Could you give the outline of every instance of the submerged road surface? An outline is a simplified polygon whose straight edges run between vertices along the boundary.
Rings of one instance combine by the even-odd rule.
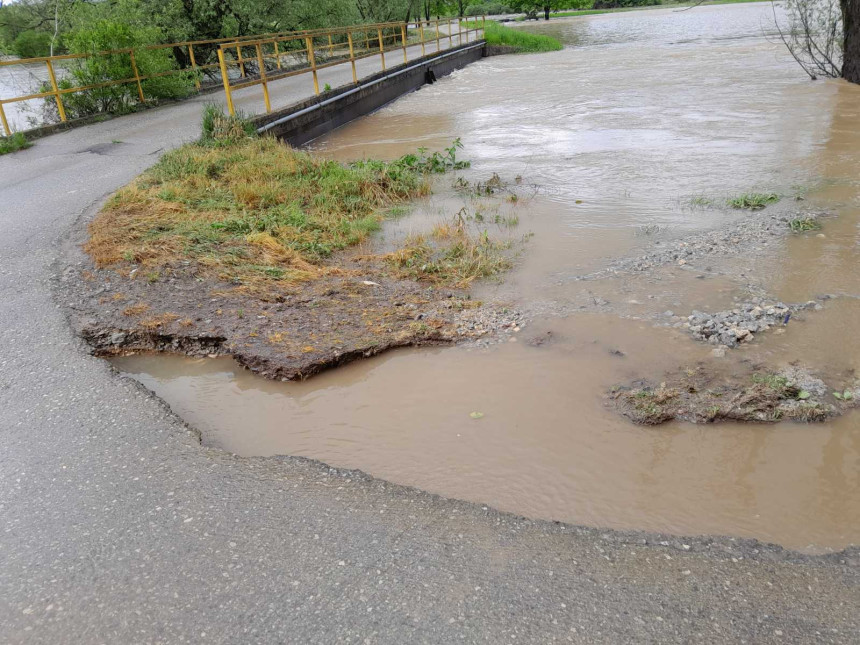
[[[201,99],[71,131],[41,141],[30,150],[0,158],[0,468],[0,642],[7,643],[603,643],[855,643],[860,641],[858,551],[815,558],[729,538],[683,539],[576,528],[512,517],[478,505],[448,500],[304,460],[285,458],[240,458],[201,446],[196,434],[152,396],[129,380],[120,379],[68,331],[63,314],[62,267],[55,262],[61,247],[108,195],[156,161],[160,152],[197,136]]]

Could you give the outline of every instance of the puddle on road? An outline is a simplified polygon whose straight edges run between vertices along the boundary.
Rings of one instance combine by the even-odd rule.
[[[860,135],[860,88],[839,82],[808,83],[778,44],[761,35],[771,6],[738,4],[698,8],[690,13],[659,10],[553,21],[528,28],[552,32],[576,47],[544,55],[495,57],[470,66],[314,143],[316,151],[337,159],[393,158],[423,145],[438,150],[460,136],[473,167],[461,175],[473,182],[494,174],[540,188],[533,197],[499,207],[520,219],[516,234],[532,233],[517,268],[502,284],[480,284],[476,295],[538,312],[542,321],[525,327],[515,342],[483,349],[452,348],[394,352],[298,383],[271,383],[238,368],[231,360],[138,355],[113,360],[116,367],[142,381],[203,432],[205,442],[244,455],[300,454],[445,495],[485,503],[523,515],[595,525],[690,534],[713,533],[755,537],[797,548],[837,548],[860,541],[860,415],[852,414],[823,425],[667,425],[656,428],[636,427],[604,408],[602,395],[609,386],[704,361],[714,370],[746,369],[759,362],[778,367],[796,359],[834,379],[851,379],[860,362],[858,246]],[[708,273],[705,261],[692,267],[668,267],[640,277],[581,282],[574,277],[603,268],[614,258],[638,254],[658,243],[735,220],[738,214],[721,207],[729,196],[753,190],[792,194],[806,192],[802,204],[787,198],[775,208],[822,207],[839,215],[825,221],[823,234],[773,239],[761,252],[736,260],[749,269],[740,282]],[[749,279],[785,301],[800,302],[824,293],[845,296],[721,360],[677,330],[655,327],[647,318],[664,311],[723,310],[743,291]],[[477,204],[447,187],[441,177],[437,194],[385,229],[389,242]],[[588,298],[608,301],[613,314],[576,313]],[[534,348],[525,341],[551,330],[553,341]],[[713,202],[708,208],[690,206],[697,195]]]
[[[608,527],[642,529],[683,534],[716,533],[756,537],[796,547],[839,547],[858,540],[860,521],[860,416],[849,416],[821,427],[785,423],[772,426],[672,424],[651,429],[634,426],[604,407],[603,394],[612,384],[707,359],[709,348],[690,343],[678,330],[654,329],[651,323],[589,313],[533,325],[520,333],[518,342],[472,351],[456,348],[398,351],[323,374],[303,383],[274,383],[241,369],[230,359],[198,359],[145,355],[113,359],[114,365],[158,394],[191,424],[204,430],[205,442],[244,455],[290,454],[311,457],[339,467],[358,468],[384,479],[530,516]],[[740,360],[798,344],[787,336],[782,345],[766,342],[726,362],[715,362],[715,369],[733,370]],[[545,336],[551,330],[553,339],[538,347],[529,346],[526,339]],[[483,419],[471,419],[471,412],[483,412]]]

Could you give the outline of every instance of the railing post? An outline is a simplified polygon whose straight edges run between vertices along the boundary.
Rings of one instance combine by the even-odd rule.
[[[349,53],[352,71],[353,82],[356,83],[358,82],[357,78],[356,67],[354,52],[353,41],[351,32],[347,32],[349,49]]]
[[[52,63],[50,59],[45,60],[53,92],[56,98],[59,116],[62,122],[66,122],[67,118],[64,106],[57,82]],[[3,117],[4,125],[8,133],[8,126],[4,115]]]
[[[462,18],[458,18],[458,27],[459,45],[462,45],[463,43],[462,22]]]
[[[306,36],[306,42],[308,59],[312,70],[315,94],[319,95],[320,92],[314,52],[313,47],[313,40],[312,36]]]
[[[435,26],[436,44],[437,48],[436,50],[437,54],[439,52],[441,47],[440,43],[439,22],[438,17],[435,22]]]
[[[140,76],[138,70],[135,59],[133,50],[129,50],[130,58],[138,89],[139,97],[141,103],[145,103],[145,99],[142,88]]]
[[[404,64],[408,63],[407,44],[406,45],[407,34],[407,30],[405,22],[404,24],[401,24],[401,36],[403,52],[404,60]]]
[[[242,57],[241,49],[241,45],[237,44],[236,48],[237,56],[237,60],[239,63],[241,77],[246,77],[246,72],[244,64],[244,60]]]
[[[3,129],[4,127],[5,136],[11,136],[12,133],[4,111],[2,101],[0,101],[0,121],[2,121]]]
[[[453,37],[451,20],[449,17],[448,22],[449,46],[449,47],[453,47]]]
[[[194,75],[195,85],[197,90],[199,91],[201,86],[199,76],[196,71],[197,67],[195,58],[193,50],[193,46],[190,42],[188,46],[189,53],[189,57]]]
[[[263,90],[264,100],[267,113],[271,113],[271,107],[269,94],[267,85],[267,81],[261,44],[257,42],[256,47],[256,52],[260,73],[260,77]]]
[[[278,42],[273,40],[274,44],[274,51],[276,59],[277,68],[281,70],[282,66],[281,59],[279,51]]]
[[[425,40],[424,25],[423,21],[419,21],[418,25],[419,27],[419,32],[421,44],[422,57],[426,56],[425,47]]]
[[[386,68],[385,63],[384,48],[383,41],[382,29],[378,27],[377,31],[379,50],[380,52],[382,68],[382,71],[385,71]]]
[[[331,34],[328,35],[329,51],[329,56],[333,56],[333,43]]]
[[[224,50],[219,47],[218,52],[219,63],[222,77],[222,81],[225,91],[228,110],[231,116],[235,116],[235,112],[231,94],[231,92],[228,72],[227,70],[225,61]]]

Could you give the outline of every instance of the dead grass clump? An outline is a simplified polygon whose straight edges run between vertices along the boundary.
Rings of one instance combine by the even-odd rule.
[[[149,309],[149,305],[142,303],[138,303],[125,308],[122,313],[126,316],[136,316],[141,315]]]
[[[141,328],[151,331],[164,326],[180,318],[178,315],[173,313],[168,312],[160,315],[141,320],[138,324]]]

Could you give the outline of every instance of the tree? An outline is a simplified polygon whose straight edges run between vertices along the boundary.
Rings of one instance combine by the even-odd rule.
[[[842,0],[841,7],[842,11],[843,37],[843,61],[842,74],[845,79],[854,83],[860,83],[860,0]]]
[[[512,7],[527,14],[528,16],[535,17],[538,11],[543,11],[545,20],[549,20],[551,11],[563,8],[570,4],[570,1],[558,0],[514,0],[511,4]]]
[[[774,21],[780,38],[794,59],[813,80],[819,77],[841,77],[853,83],[860,83],[860,0],[785,0],[785,22],[781,23],[772,0]]]

